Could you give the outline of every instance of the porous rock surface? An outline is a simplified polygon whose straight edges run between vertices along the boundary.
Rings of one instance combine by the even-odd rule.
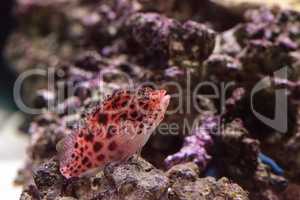
[[[216,180],[211,177],[203,178],[199,178],[199,170],[197,165],[193,163],[180,164],[175,166],[165,173],[157,169],[149,163],[140,157],[135,156],[127,162],[119,164],[112,164],[107,166],[99,172],[88,177],[70,179],[68,180],[61,175],[58,169],[58,163],[56,159],[52,159],[39,167],[33,172],[34,184],[29,185],[23,192],[20,199],[23,200],[48,199],[63,200],[93,200],[97,199],[112,200],[186,200],[227,199],[237,199],[246,200],[248,195],[243,189],[236,184],[232,183],[226,178]]]

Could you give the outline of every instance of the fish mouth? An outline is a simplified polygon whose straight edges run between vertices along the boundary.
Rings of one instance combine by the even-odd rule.
[[[167,91],[163,89],[159,90],[157,90],[152,93],[153,96],[151,97],[156,99],[160,102],[159,103],[158,105],[161,109],[166,110],[169,104],[171,96],[169,95],[167,95]]]
[[[167,92],[166,90],[159,90],[159,92],[161,96],[165,96]]]
[[[162,107],[166,109],[168,107],[170,100],[171,96],[169,95],[164,94],[164,96],[162,96],[161,101],[161,103]],[[165,92],[166,94],[166,91]]]
[[[168,105],[170,101],[170,97],[171,99],[170,95],[167,95],[167,91],[162,89],[163,90],[159,90],[159,96],[161,100],[161,104],[164,106],[168,106]]]

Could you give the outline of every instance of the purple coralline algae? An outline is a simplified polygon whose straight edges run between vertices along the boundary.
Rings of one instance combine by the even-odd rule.
[[[209,153],[210,148],[212,147],[214,142],[213,141],[211,134],[213,134],[217,125],[217,119],[212,117],[208,119],[206,119],[203,123],[203,125],[199,127],[192,130],[192,135],[190,136],[185,137],[183,146],[180,151],[176,153],[173,155],[168,156],[165,160],[165,162],[168,168],[180,163],[183,163],[191,161],[195,163],[199,166],[199,168],[204,170],[212,158],[210,154]]]
[[[202,62],[212,53],[215,43],[215,32],[204,25],[194,21],[189,20],[184,23],[182,23],[174,19],[171,19],[156,13],[135,13],[127,21],[127,28],[129,35],[130,41],[134,42],[139,48],[137,49],[143,49],[146,54],[152,56],[156,56],[155,59],[162,60],[165,65],[169,62],[176,65],[191,66],[198,66],[198,64]]]

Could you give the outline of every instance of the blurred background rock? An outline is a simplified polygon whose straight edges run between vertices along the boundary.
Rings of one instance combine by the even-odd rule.
[[[27,141],[26,135],[21,134],[19,127],[25,120],[24,115],[17,111],[13,98],[13,85],[17,75],[31,68],[46,68],[50,66],[55,66],[61,60],[67,60],[76,53],[80,51],[80,47],[85,47],[86,50],[100,47],[105,50],[103,54],[113,54],[114,48],[104,48],[106,44],[98,38],[98,35],[105,37],[105,40],[110,41],[118,38],[114,34],[119,27],[118,23],[111,26],[111,32],[102,32],[100,27],[109,24],[111,25],[113,20],[109,21],[108,11],[103,8],[98,11],[93,9],[93,5],[88,0],[85,4],[78,0],[37,0],[33,1],[27,0],[19,0],[15,2],[12,0],[2,0],[0,8],[1,17],[0,46],[1,55],[0,56],[0,87],[1,91],[0,98],[0,172],[1,179],[0,186],[0,194],[7,199],[17,199],[19,196],[20,189],[12,186],[18,168],[22,165],[25,155],[25,148]],[[242,21],[245,10],[251,8],[257,8],[263,5],[271,7],[271,6],[278,5],[283,8],[292,8],[300,11],[300,3],[296,0],[286,0],[282,1],[270,0],[214,0],[210,1],[206,0],[201,1],[197,0],[190,4],[179,0],[176,4],[168,3],[173,0],[166,0],[165,6],[160,3],[156,4],[151,1],[144,0],[140,0],[144,5],[143,9],[133,6],[128,10],[145,9],[166,13],[168,17],[180,20],[192,19],[201,22],[210,21],[214,23],[206,23],[210,27],[221,32],[230,28]],[[23,93],[27,103],[31,105],[36,91],[44,86],[45,82],[38,78],[27,81]],[[196,5],[196,9],[192,7],[186,5]],[[169,8],[168,5],[173,5],[175,8]],[[167,12],[172,9],[177,12]],[[201,9],[201,13],[194,14]],[[91,41],[98,41],[92,44]],[[87,29],[92,31],[87,33]],[[99,16],[103,17],[101,21]],[[85,34],[85,38],[81,37]]]
[[[15,2],[12,0],[1,1],[0,11],[1,15],[0,20],[1,27],[0,36],[0,91],[1,91],[0,96],[0,174],[1,178],[0,185],[0,191],[2,198],[9,199],[17,199],[21,193],[21,188],[12,187],[15,176],[15,171],[20,167],[25,156],[25,146],[28,141],[25,137],[20,134],[18,127],[22,122],[23,116],[17,113],[16,114],[17,109],[14,103],[13,96],[13,85],[17,75],[11,66],[9,61],[3,57],[3,52],[9,36],[15,26],[15,21],[13,15],[13,10]]]

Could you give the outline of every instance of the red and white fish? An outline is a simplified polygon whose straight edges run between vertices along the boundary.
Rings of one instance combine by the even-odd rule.
[[[60,163],[60,172],[67,178],[79,176],[93,169],[101,169],[109,163],[115,163],[126,160],[142,148],[148,140],[151,134],[163,119],[170,100],[170,96],[166,94],[166,90],[153,90],[148,88],[144,88],[136,91],[120,90],[115,92],[98,106],[89,114],[85,118],[79,126],[73,130],[73,132],[60,142],[58,149],[58,155]]]

